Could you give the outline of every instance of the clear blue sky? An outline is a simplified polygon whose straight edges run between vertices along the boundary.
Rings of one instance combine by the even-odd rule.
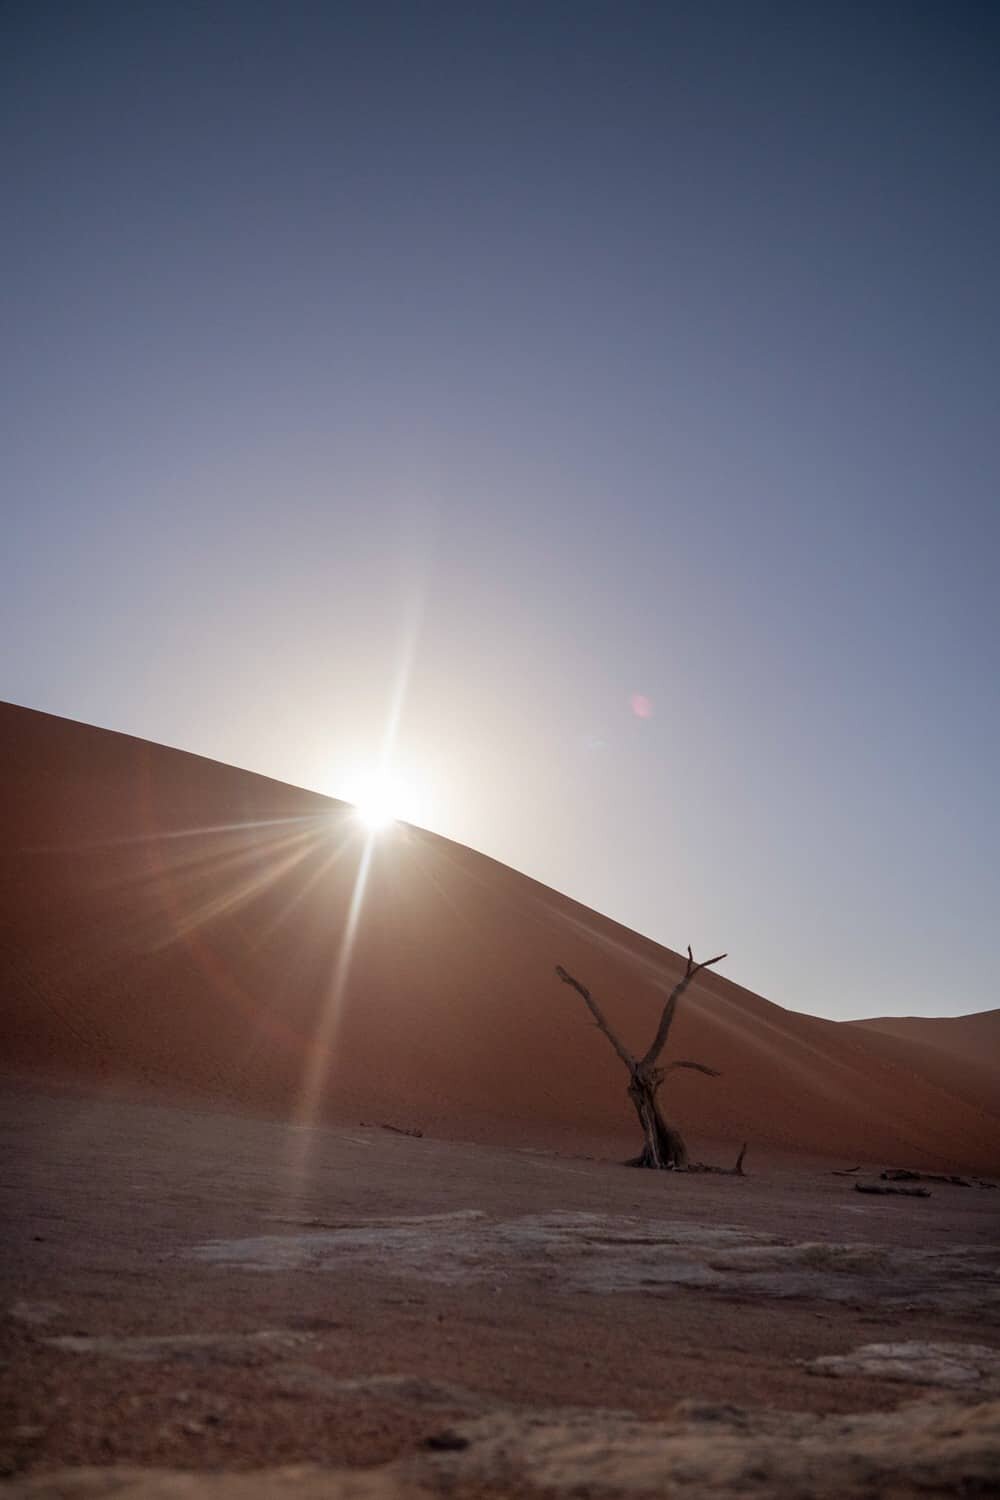
[[[732,954],[722,971],[787,1006],[828,1015],[966,1012],[998,1005],[998,679],[1000,128],[1000,7],[994,4],[765,2],[302,3],[7,0],[0,12],[3,538],[0,554],[0,697],[205,753],[338,795],[379,755],[396,701],[392,761],[409,789],[404,811],[669,944]]]

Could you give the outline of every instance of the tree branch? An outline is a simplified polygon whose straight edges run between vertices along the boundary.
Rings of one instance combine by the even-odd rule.
[[[676,1060],[666,1065],[663,1070],[664,1076],[677,1067],[696,1070],[709,1076],[716,1077],[721,1076],[720,1070],[694,1061]]]
[[[560,965],[556,965],[555,972],[562,981],[577,990],[587,1005],[595,1019],[597,1026],[608,1038],[615,1050],[630,1072],[635,1072],[636,1060],[621,1043],[611,1028],[590,991]]]
[[[719,962],[728,955],[724,953],[701,963],[695,963],[690,945],[689,947],[686,971],[667,999],[654,1040],[646,1053],[640,1060],[638,1065],[641,1071],[651,1068],[665,1045],[674,1017],[678,1001],[694,978],[703,970]]]

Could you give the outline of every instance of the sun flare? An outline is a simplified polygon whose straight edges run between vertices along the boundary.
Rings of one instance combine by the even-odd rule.
[[[406,789],[398,777],[387,771],[379,769],[371,771],[357,778],[351,790],[349,799],[354,805],[358,818],[370,832],[376,832],[384,830],[399,819],[406,802]]]

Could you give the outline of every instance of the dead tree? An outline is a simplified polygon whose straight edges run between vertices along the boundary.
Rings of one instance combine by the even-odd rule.
[[[699,973],[728,956],[724,953],[702,963],[696,963],[689,945],[686,972],[667,998],[656,1033],[649,1048],[641,1058],[634,1057],[617,1037],[590,991],[560,965],[555,966],[558,977],[580,994],[591,1012],[598,1028],[604,1033],[629,1072],[628,1094],[636,1111],[646,1141],[642,1153],[627,1164],[656,1169],[686,1170],[689,1165],[687,1149],[681,1133],[663,1119],[656,1096],[667,1073],[678,1068],[693,1069],[711,1076],[719,1076],[719,1071],[699,1062],[677,1060],[660,1069],[656,1064],[665,1045],[681,996]],[[737,1170],[742,1176],[742,1153]]]

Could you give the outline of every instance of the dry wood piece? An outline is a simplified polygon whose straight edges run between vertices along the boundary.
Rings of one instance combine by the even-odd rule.
[[[964,1187],[974,1187],[982,1189],[996,1189],[997,1183],[977,1177],[967,1177],[957,1174],[947,1174],[917,1171],[910,1169],[886,1169],[881,1175],[883,1180],[894,1181],[911,1181],[916,1180],[934,1182]]]
[[[956,1174],[945,1174],[915,1171],[910,1169],[886,1169],[881,1174],[882,1179],[888,1181],[929,1181],[965,1187],[973,1187],[973,1182],[969,1179]]]
[[[641,1058],[635,1058],[619,1039],[589,989],[560,965],[556,966],[556,975],[579,993],[593,1016],[598,1029],[602,1031],[629,1072],[628,1093],[635,1109],[645,1140],[644,1150],[627,1164],[655,1169],[709,1171],[743,1176],[744,1144],[734,1169],[718,1168],[689,1163],[687,1148],[680,1132],[664,1120],[655,1097],[667,1073],[677,1068],[693,1069],[711,1076],[720,1076],[718,1070],[699,1062],[678,1059],[661,1069],[655,1065],[666,1043],[679,1000],[699,972],[725,959],[726,953],[697,964],[689,945],[686,971],[667,997],[652,1044]]]
[[[857,1166],[847,1169],[832,1169],[832,1175],[852,1175],[856,1173],[861,1169],[859,1164]]]
[[[929,1189],[922,1187],[896,1186],[885,1185],[879,1182],[873,1183],[854,1182],[855,1191],[876,1195],[894,1195],[926,1198],[931,1196]]]
[[[735,1164],[732,1168],[700,1163],[689,1163],[686,1170],[692,1173],[710,1173],[722,1175],[729,1175],[744,1176],[743,1165],[748,1143],[744,1142],[738,1156]]]

